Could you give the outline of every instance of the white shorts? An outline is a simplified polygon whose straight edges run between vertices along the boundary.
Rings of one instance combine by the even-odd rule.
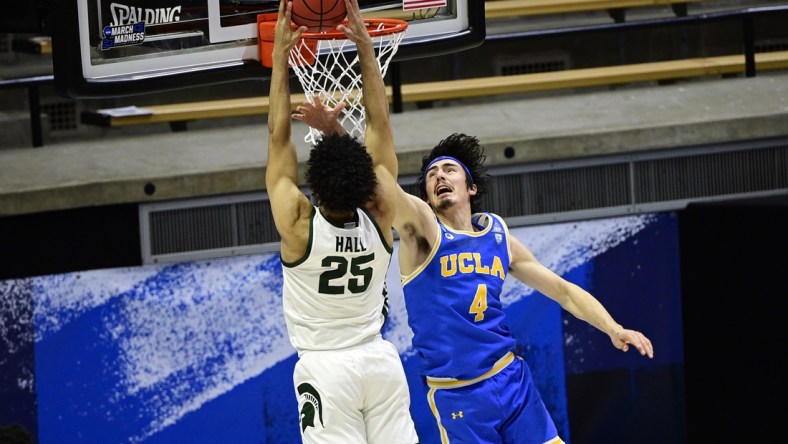
[[[379,337],[361,345],[340,350],[303,352],[295,366],[293,379],[296,390],[303,443],[318,444],[367,444],[414,444],[419,442],[410,412],[410,397],[406,378],[398,352],[393,344]]]

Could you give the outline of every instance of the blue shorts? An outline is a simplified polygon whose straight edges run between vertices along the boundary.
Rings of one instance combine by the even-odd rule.
[[[442,443],[492,444],[511,443],[524,444],[563,443],[534,383],[529,368],[522,358],[518,357],[498,373],[484,380],[460,388],[431,388],[428,392],[428,401],[438,423]]]

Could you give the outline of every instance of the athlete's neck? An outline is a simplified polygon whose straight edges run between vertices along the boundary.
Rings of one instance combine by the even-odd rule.
[[[453,209],[455,211],[436,212],[436,216],[442,224],[456,231],[475,231],[475,227],[473,225],[470,211],[457,211]]]
[[[322,216],[333,225],[341,228],[345,228],[348,223],[358,222],[358,217],[356,211],[335,211],[329,210],[323,207],[319,207],[319,210]]]

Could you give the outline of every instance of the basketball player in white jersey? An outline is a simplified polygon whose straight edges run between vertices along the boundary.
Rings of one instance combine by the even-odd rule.
[[[416,444],[418,439],[410,413],[410,398],[405,374],[396,346],[382,338],[381,332],[387,313],[386,275],[393,249],[392,225],[394,218],[398,163],[393,148],[393,138],[389,122],[387,96],[371,40],[361,17],[356,0],[346,0],[349,23],[338,27],[357,46],[361,64],[366,125],[364,142],[370,149],[348,135],[323,136],[312,149],[307,164],[306,179],[317,202],[315,207],[299,189],[296,151],[291,132],[291,106],[288,77],[288,54],[307,27],[291,30],[291,2],[282,0],[275,29],[270,97],[268,162],[266,172],[266,184],[275,224],[281,238],[280,256],[283,267],[283,306],[289,337],[299,356],[293,376],[299,411],[302,441],[306,443],[353,443]],[[318,97],[314,105],[321,106]]]

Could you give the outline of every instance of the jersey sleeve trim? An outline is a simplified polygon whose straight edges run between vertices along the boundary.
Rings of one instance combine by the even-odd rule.
[[[508,226],[501,216],[493,213],[486,213],[488,214],[499,222],[503,228],[505,232],[506,238],[507,253],[510,264],[512,260],[511,245],[510,239],[511,235]],[[488,224],[491,226],[493,223]]]
[[[428,256],[411,274],[406,276],[401,274],[400,276],[401,280],[401,285],[403,286],[415,278],[421,271],[425,269],[430,262],[431,262],[438,251],[441,244],[443,234],[443,230],[444,226],[436,217],[434,222],[438,225],[438,229],[436,234],[436,238],[434,241],[433,246]]]
[[[280,256],[280,260],[283,266],[290,268],[295,267],[307,260],[311,252],[312,248],[314,231],[313,227],[315,218],[317,214],[316,206],[315,208],[313,205],[310,216],[309,231],[309,235],[307,244],[304,255],[299,259],[295,261],[291,262],[287,262],[281,259],[281,253]]]
[[[388,244],[384,236],[380,227],[374,217],[368,212],[366,208],[360,207],[362,208],[358,208],[365,214],[372,223],[376,230],[383,246],[384,246],[386,250],[389,254],[393,254],[393,246]]]

